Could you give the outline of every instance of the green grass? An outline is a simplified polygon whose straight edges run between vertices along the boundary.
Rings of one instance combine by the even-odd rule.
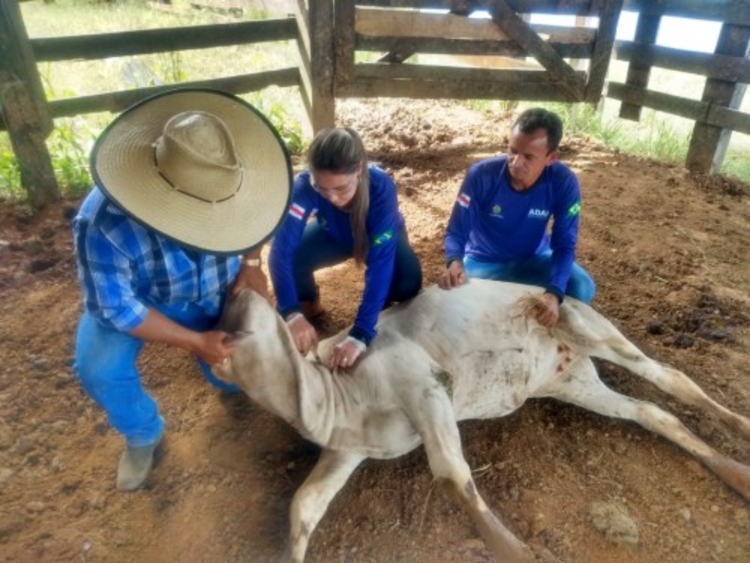
[[[618,118],[587,104],[547,103],[532,104],[525,102],[513,113],[518,113],[527,107],[535,105],[544,107],[559,114],[563,120],[565,136],[594,139],[609,147],[623,152],[678,165],[684,164],[689,146],[689,137],[673,125],[672,120],[667,116],[644,108],[640,122],[635,122]],[[729,151],[722,173],[733,175],[746,182],[750,182],[750,165],[745,165],[743,159],[739,158],[739,150]]]

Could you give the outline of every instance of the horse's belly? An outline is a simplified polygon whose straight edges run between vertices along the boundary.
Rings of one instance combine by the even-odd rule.
[[[492,418],[508,415],[518,409],[530,395],[530,389],[533,385],[531,368],[524,354],[516,354],[501,361],[479,363],[471,372],[462,372],[457,378],[453,399],[455,416],[458,420]]]
[[[368,457],[379,459],[391,459],[405,454],[417,447],[421,442],[421,438],[410,420],[397,408],[384,410],[374,409],[365,409],[356,416],[356,420],[341,421],[335,426],[327,447],[336,450],[343,450],[355,452]]]

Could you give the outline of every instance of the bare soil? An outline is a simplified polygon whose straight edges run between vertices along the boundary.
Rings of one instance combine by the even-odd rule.
[[[160,403],[168,423],[167,445],[145,489],[128,494],[114,490],[115,470],[122,443],[101,412],[81,391],[71,369],[74,330],[81,309],[69,224],[78,202],[65,202],[34,217],[8,203],[0,208],[0,562],[276,562],[285,545],[289,500],[316,460],[319,450],[243,396],[225,397],[206,384],[192,358],[178,350],[149,345],[142,358],[143,380]],[[609,419],[552,401],[534,401],[504,419],[462,423],[464,449],[482,495],[507,524],[545,562],[750,562],[750,509],[746,502],[679,448],[629,422]],[[588,140],[564,141],[562,156],[580,175],[585,202],[578,260],[593,273],[600,289],[594,305],[650,356],[684,370],[711,395],[733,410],[750,417],[750,291],[750,189],[731,180],[693,176],[680,168],[612,152]],[[350,100],[339,107],[339,121],[361,131],[372,157],[395,176],[412,241],[423,261],[426,283],[434,282],[442,267],[442,233],[463,175],[471,163],[504,150],[510,116],[484,113],[452,103]],[[365,461],[332,504],[311,540],[310,562],[484,562],[492,559],[465,514],[436,491],[422,449],[395,461]],[[601,376],[613,388],[663,405],[720,452],[750,464],[750,442],[618,368],[601,363]],[[319,279],[327,312],[320,329],[328,334],[350,323],[362,288],[362,272],[349,263],[322,273]]]

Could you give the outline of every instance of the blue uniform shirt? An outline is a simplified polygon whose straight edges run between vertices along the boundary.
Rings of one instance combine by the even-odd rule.
[[[240,256],[222,256],[191,251],[148,229],[128,216],[95,187],[85,199],[73,224],[79,278],[86,310],[103,325],[122,331],[130,331],[145,321],[150,304],[192,304],[201,308],[209,316],[219,316],[224,295],[239,273]]]
[[[368,344],[376,334],[375,326],[388,294],[392,280],[398,231],[404,226],[404,220],[398,209],[397,189],[391,177],[380,168],[369,166],[369,178],[370,200],[366,223],[366,228],[369,239],[369,249],[366,259],[365,279],[363,296],[350,334]],[[293,272],[294,255],[300,243],[308,219],[313,216],[334,242],[348,249],[353,250],[353,236],[349,214],[338,209],[313,189],[309,170],[298,175],[293,186],[292,202],[287,216],[274,238],[269,258],[269,267],[280,313],[285,317],[300,308]]]
[[[530,189],[518,192],[512,188],[506,155],[479,162],[470,168],[462,185],[451,215],[444,240],[446,260],[463,259],[464,255],[478,261],[500,263],[527,259],[551,249],[553,253],[551,278],[548,287],[560,295],[564,295],[574,262],[580,219],[581,201],[579,184],[576,175],[565,165],[557,161],[546,167],[537,182]],[[550,237],[546,227],[550,218],[554,218]]]

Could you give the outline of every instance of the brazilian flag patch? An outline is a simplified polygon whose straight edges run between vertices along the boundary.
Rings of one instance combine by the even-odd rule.
[[[580,214],[581,210],[581,206],[580,202],[577,202],[571,206],[568,210],[568,215],[571,216],[576,216]]]
[[[393,238],[393,230],[390,229],[374,237],[373,245],[378,246],[383,244],[387,242]]]

